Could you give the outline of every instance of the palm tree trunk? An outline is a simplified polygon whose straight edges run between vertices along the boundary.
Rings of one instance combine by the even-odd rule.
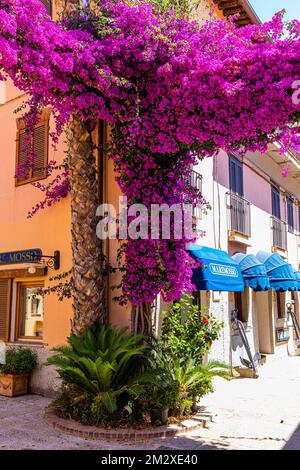
[[[67,130],[68,154],[71,192],[71,219],[72,241],[73,273],[74,285],[73,304],[74,314],[72,322],[72,332],[80,336],[86,326],[90,326],[97,321],[106,322],[106,317],[104,301],[105,285],[102,273],[101,248],[100,242],[96,235],[96,211],[99,203],[95,157],[93,151],[93,140],[87,124],[83,123],[77,115],[73,115]]]
[[[153,325],[153,310],[155,307],[154,303],[147,303],[145,302],[139,306],[132,309],[132,327],[131,329],[133,333],[137,333],[142,334],[146,336],[151,336],[155,333],[154,329],[155,325]]]
[[[93,325],[96,321],[107,322],[104,298],[105,290],[105,284],[102,273],[101,246],[100,242],[96,235],[96,211],[99,203],[98,198],[97,176],[93,142],[90,129],[77,115],[73,115],[67,129],[68,158],[71,193],[71,220],[72,242],[73,277],[74,282],[72,332],[78,336],[82,334],[85,327]],[[63,16],[70,16],[75,12],[78,5],[89,7],[87,0],[61,0],[56,4]],[[98,180],[103,176],[98,175]]]

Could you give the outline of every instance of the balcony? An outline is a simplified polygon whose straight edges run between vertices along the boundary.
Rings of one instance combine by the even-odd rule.
[[[227,204],[229,227],[229,231],[240,234],[248,238],[251,237],[251,212],[250,208],[251,206],[250,202],[245,199],[241,196],[232,192],[229,192],[226,194],[227,198]]]
[[[287,224],[272,215],[271,220],[272,240],[272,244],[274,249],[278,249],[286,251],[287,249]]]
[[[196,171],[193,170],[190,175],[187,182],[189,187],[190,186],[195,189],[197,189],[198,192],[202,194],[202,180],[203,178],[201,174]],[[195,220],[196,223],[198,219],[202,219],[202,208],[199,204],[199,206],[193,207],[193,210],[192,215]]]

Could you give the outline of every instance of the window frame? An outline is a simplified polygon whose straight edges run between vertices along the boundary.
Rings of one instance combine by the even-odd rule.
[[[38,336],[23,336],[20,334],[20,330],[22,322],[22,300],[21,291],[23,287],[30,288],[39,288],[44,287],[44,281],[40,280],[35,281],[17,281],[16,286],[16,305],[15,328],[15,341],[20,342],[28,341],[33,341],[39,343],[43,343],[44,335],[44,330],[42,336],[36,337]]]
[[[35,128],[36,129],[45,126],[45,133],[44,156],[44,167],[46,167],[48,163],[49,159],[49,141],[50,119],[50,111],[46,111],[48,112],[44,112]],[[16,152],[15,166],[16,172],[18,167],[20,159],[20,136],[26,134],[28,131],[25,126],[23,119],[18,119],[17,122]],[[47,173],[45,168],[42,175],[34,176],[33,175],[34,168],[30,168],[29,173],[29,177],[20,181],[15,174],[15,187],[17,187],[32,183],[38,181],[43,180],[47,178]]]

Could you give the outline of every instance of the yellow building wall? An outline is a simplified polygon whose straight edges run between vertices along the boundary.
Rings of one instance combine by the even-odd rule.
[[[35,248],[42,248],[43,254],[53,256],[55,250],[59,250],[61,254],[60,270],[56,272],[50,269],[45,277],[40,278],[46,286],[51,285],[48,279],[56,273],[71,270],[70,202],[68,197],[52,207],[40,211],[31,219],[26,218],[28,211],[38,202],[44,198],[44,194],[29,184],[15,186],[16,133],[17,131],[16,120],[20,115],[14,114],[14,110],[23,102],[22,94],[8,81],[6,87],[6,103],[0,106],[0,140],[1,144],[0,199],[1,214],[0,227],[0,252],[14,251]],[[64,342],[69,330],[72,309],[70,301],[59,302],[54,294],[45,297],[44,338],[46,344],[52,345]],[[62,162],[65,155],[65,145],[62,137],[55,151],[52,145],[49,141],[49,160],[55,160],[58,164]],[[0,266],[1,271],[8,269],[24,268],[24,265]],[[48,180],[41,180],[42,183]]]

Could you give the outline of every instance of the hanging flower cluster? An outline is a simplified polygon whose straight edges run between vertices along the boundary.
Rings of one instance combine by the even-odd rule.
[[[105,120],[113,124],[113,133],[110,154],[115,163],[117,178],[121,189],[131,203],[140,202],[148,207],[154,203],[204,203],[201,195],[192,192],[187,186],[188,176],[196,157],[213,156],[221,147],[228,152],[265,151],[270,141],[281,140],[286,148],[299,146],[299,129],[300,107],[292,98],[294,81],[300,78],[300,23],[295,21],[285,27],[281,13],[277,14],[271,22],[261,25],[251,25],[236,30],[234,24],[214,19],[201,26],[196,22],[183,19],[171,11],[159,12],[149,4],[110,0],[96,0],[92,13],[84,11],[70,19],[55,24],[46,14],[44,7],[36,0],[0,0],[0,79],[11,77],[16,86],[31,96],[29,105],[33,113],[40,112],[43,107],[51,105],[56,123],[56,139],[74,112],[86,121]],[[193,263],[185,248],[192,238],[187,236],[177,240],[129,240],[124,247],[125,271],[123,282],[123,300],[129,300],[135,305],[151,301],[161,292],[167,301],[180,297],[183,291],[192,287],[190,282]]]

